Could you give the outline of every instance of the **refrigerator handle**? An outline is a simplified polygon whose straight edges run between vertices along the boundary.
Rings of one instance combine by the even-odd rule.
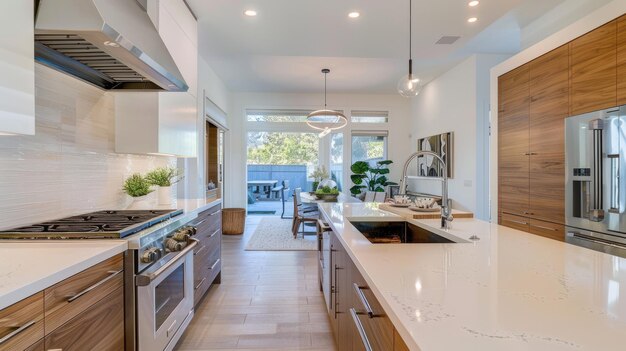
[[[592,207],[589,214],[589,219],[596,222],[600,222],[604,220],[603,199],[602,195],[603,191],[602,180],[603,182],[603,121],[600,119],[590,121],[590,130],[592,131],[593,149],[592,191],[593,191]]]

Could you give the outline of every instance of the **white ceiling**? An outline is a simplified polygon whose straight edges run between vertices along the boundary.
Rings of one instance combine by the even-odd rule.
[[[231,90],[245,92],[320,92],[323,87],[323,76],[319,71],[326,67],[332,69],[328,79],[328,92],[359,93],[394,93],[397,81],[408,69],[408,0],[186,0],[198,18],[200,53]],[[520,29],[564,0],[482,0],[479,6],[471,8],[466,5],[469,0],[413,0],[413,47],[414,71],[425,81],[429,81],[473,53],[512,53],[518,50]],[[462,37],[454,45],[434,45],[444,34]],[[245,9],[258,10],[258,17],[247,17],[242,14]],[[347,13],[357,10],[362,14],[358,19],[349,19]],[[471,16],[479,17],[478,22],[471,24],[466,21]]]

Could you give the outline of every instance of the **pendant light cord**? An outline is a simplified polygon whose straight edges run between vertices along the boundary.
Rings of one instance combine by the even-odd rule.
[[[409,53],[410,61],[412,58],[412,0],[409,0],[409,15],[410,19],[409,28],[410,28],[409,33]]]
[[[324,91],[325,103],[325,109],[327,109],[327,73],[324,73],[325,81]]]

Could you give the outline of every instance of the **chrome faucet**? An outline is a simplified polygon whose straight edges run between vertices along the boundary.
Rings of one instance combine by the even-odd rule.
[[[443,165],[442,190],[441,220],[441,229],[449,229],[449,222],[453,221],[452,211],[450,207],[448,196],[448,178],[446,162],[436,153],[429,151],[418,151],[410,156],[405,163],[400,184],[400,192],[405,196],[407,189],[407,173],[410,163],[416,158],[422,156],[431,156],[437,159]]]

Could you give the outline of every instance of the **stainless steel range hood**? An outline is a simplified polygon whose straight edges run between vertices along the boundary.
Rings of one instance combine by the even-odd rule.
[[[35,25],[35,59],[45,65],[76,77],[103,89],[125,91],[187,91],[188,87],[142,4],[135,0],[40,0]]]

